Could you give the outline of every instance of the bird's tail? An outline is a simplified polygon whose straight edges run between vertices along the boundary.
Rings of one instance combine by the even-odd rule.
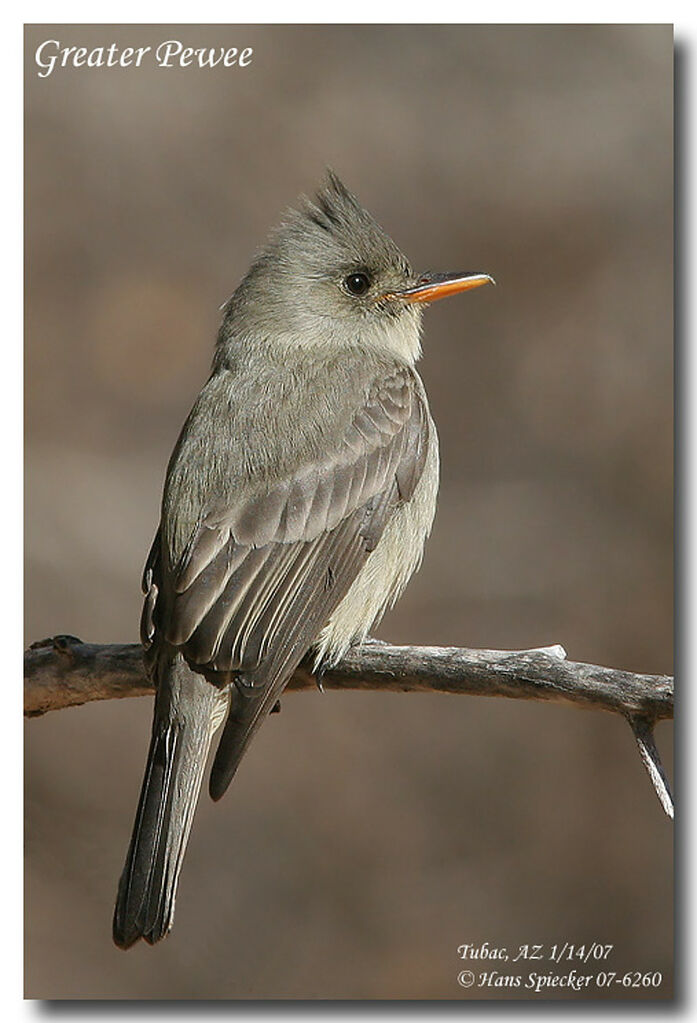
[[[200,790],[211,738],[226,709],[228,696],[189,668],[180,655],[176,655],[162,670],[158,684],[150,748],[132,837],[119,886],[113,922],[113,939],[120,948],[128,948],[142,937],[151,945],[166,936],[173,923],[177,882]]]

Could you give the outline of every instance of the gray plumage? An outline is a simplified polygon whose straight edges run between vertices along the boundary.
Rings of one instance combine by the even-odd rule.
[[[420,297],[430,278],[416,280],[403,254],[333,174],[315,199],[289,214],[226,305],[210,375],[185,423],[168,467],[159,526],[144,574],[145,599],[141,627],[148,669],[157,686],[151,746],[133,835],[119,889],[114,919],[114,941],[125,949],[141,937],[153,944],[172,926],[177,881],[213,732],[226,719],[209,780],[213,799],[223,795],[253,735],[273,707],[300,659],[314,648],[317,665],[338,660],[350,644],[361,639],[399,594],[417,565],[434,515],[438,476],[437,438],[421,381],[413,367],[420,353]]]

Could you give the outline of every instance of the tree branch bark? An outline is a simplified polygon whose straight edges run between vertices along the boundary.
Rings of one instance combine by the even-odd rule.
[[[656,721],[673,718],[673,680],[671,676],[638,674],[610,668],[568,661],[561,645],[522,651],[498,651],[457,648],[394,646],[370,638],[316,680],[308,658],[301,664],[288,685],[287,692],[310,689],[319,684],[325,689],[353,689],[404,692],[438,692],[522,699],[564,701],[575,705],[623,714],[632,728],[643,760],[665,811],[672,817],[672,796],[652,735]],[[71,636],[58,636],[33,644],[25,654],[24,714],[29,717],[95,700],[139,696],[154,692],[144,670],[141,647],[136,644],[89,645]]]

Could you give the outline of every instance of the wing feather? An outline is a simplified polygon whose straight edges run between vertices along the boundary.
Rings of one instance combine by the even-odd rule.
[[[210,674],[229,673],[244,677],[250,685],[266,687],[297,663],[343,598],[381,536],[390,513],[398,500],[408,500],[422,472],[426,445],[427,418],[422,391],[412,370],[400,367],[389,380],[379,382],[334,449],[313,463],[300,465],[294,475],[266,488],[260,484],[235,498],[230,507],[211,511],[196,527],[176,568],[166,573],[157,538],[146,567],[148,590],[143,618],[144,635],[150,643],[159,632],[167,642],[182,649],[189,663]]]
[[[193,533],[184,553],[181,565],[174,578],[174,587],[177,592],[181,593],[186,591],[201,573],[216,557],[221,548],[225,546],[229,537],[229,530],[221,529],[215,524],[201,522]]]

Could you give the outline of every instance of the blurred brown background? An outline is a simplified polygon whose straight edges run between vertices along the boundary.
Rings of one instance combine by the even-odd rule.
[[[282,210],[333,166],[420,268],[489,270],[499,284],[429,310],[422,370],[442,443],[442,497],[423,568],[377,634],[392,641],[511,648],[562,642],[570,657],[639,671],[670,672],[672,664],[672,33],[668,27],[33,26],[27,30],[26,641],[66,631],[94,642],[135,641],[140,610],[139,575],[154,531],[165,465],[182,421],[208,370],[220,308]],[[143,771],[152,709],[148,700],[119,701],[56,713],[27,723],[26,754],[27,870],[26,991],[41,998],[501,998],[507,992],[460,989],[458,944],[614,943],[609,970],[663,971],[659,992],[618,990],[612,997],[667,997],[672,987],[672,831],[647,780],[625,723],[611,715],[557,706],[441,696],[319,693],[290,696],[261,732],[223,803],[201,800],[180,887],[175,928],[167,942],[122,953],[110,943],[111,914]],[[190,45],[254,47],[252,66],[241,70],[57,70],[38,79],[33,51],[47,37],[68,45],[154,45],[173,37]],[[657,738],[670,763],[671,729],[663,724]]]

